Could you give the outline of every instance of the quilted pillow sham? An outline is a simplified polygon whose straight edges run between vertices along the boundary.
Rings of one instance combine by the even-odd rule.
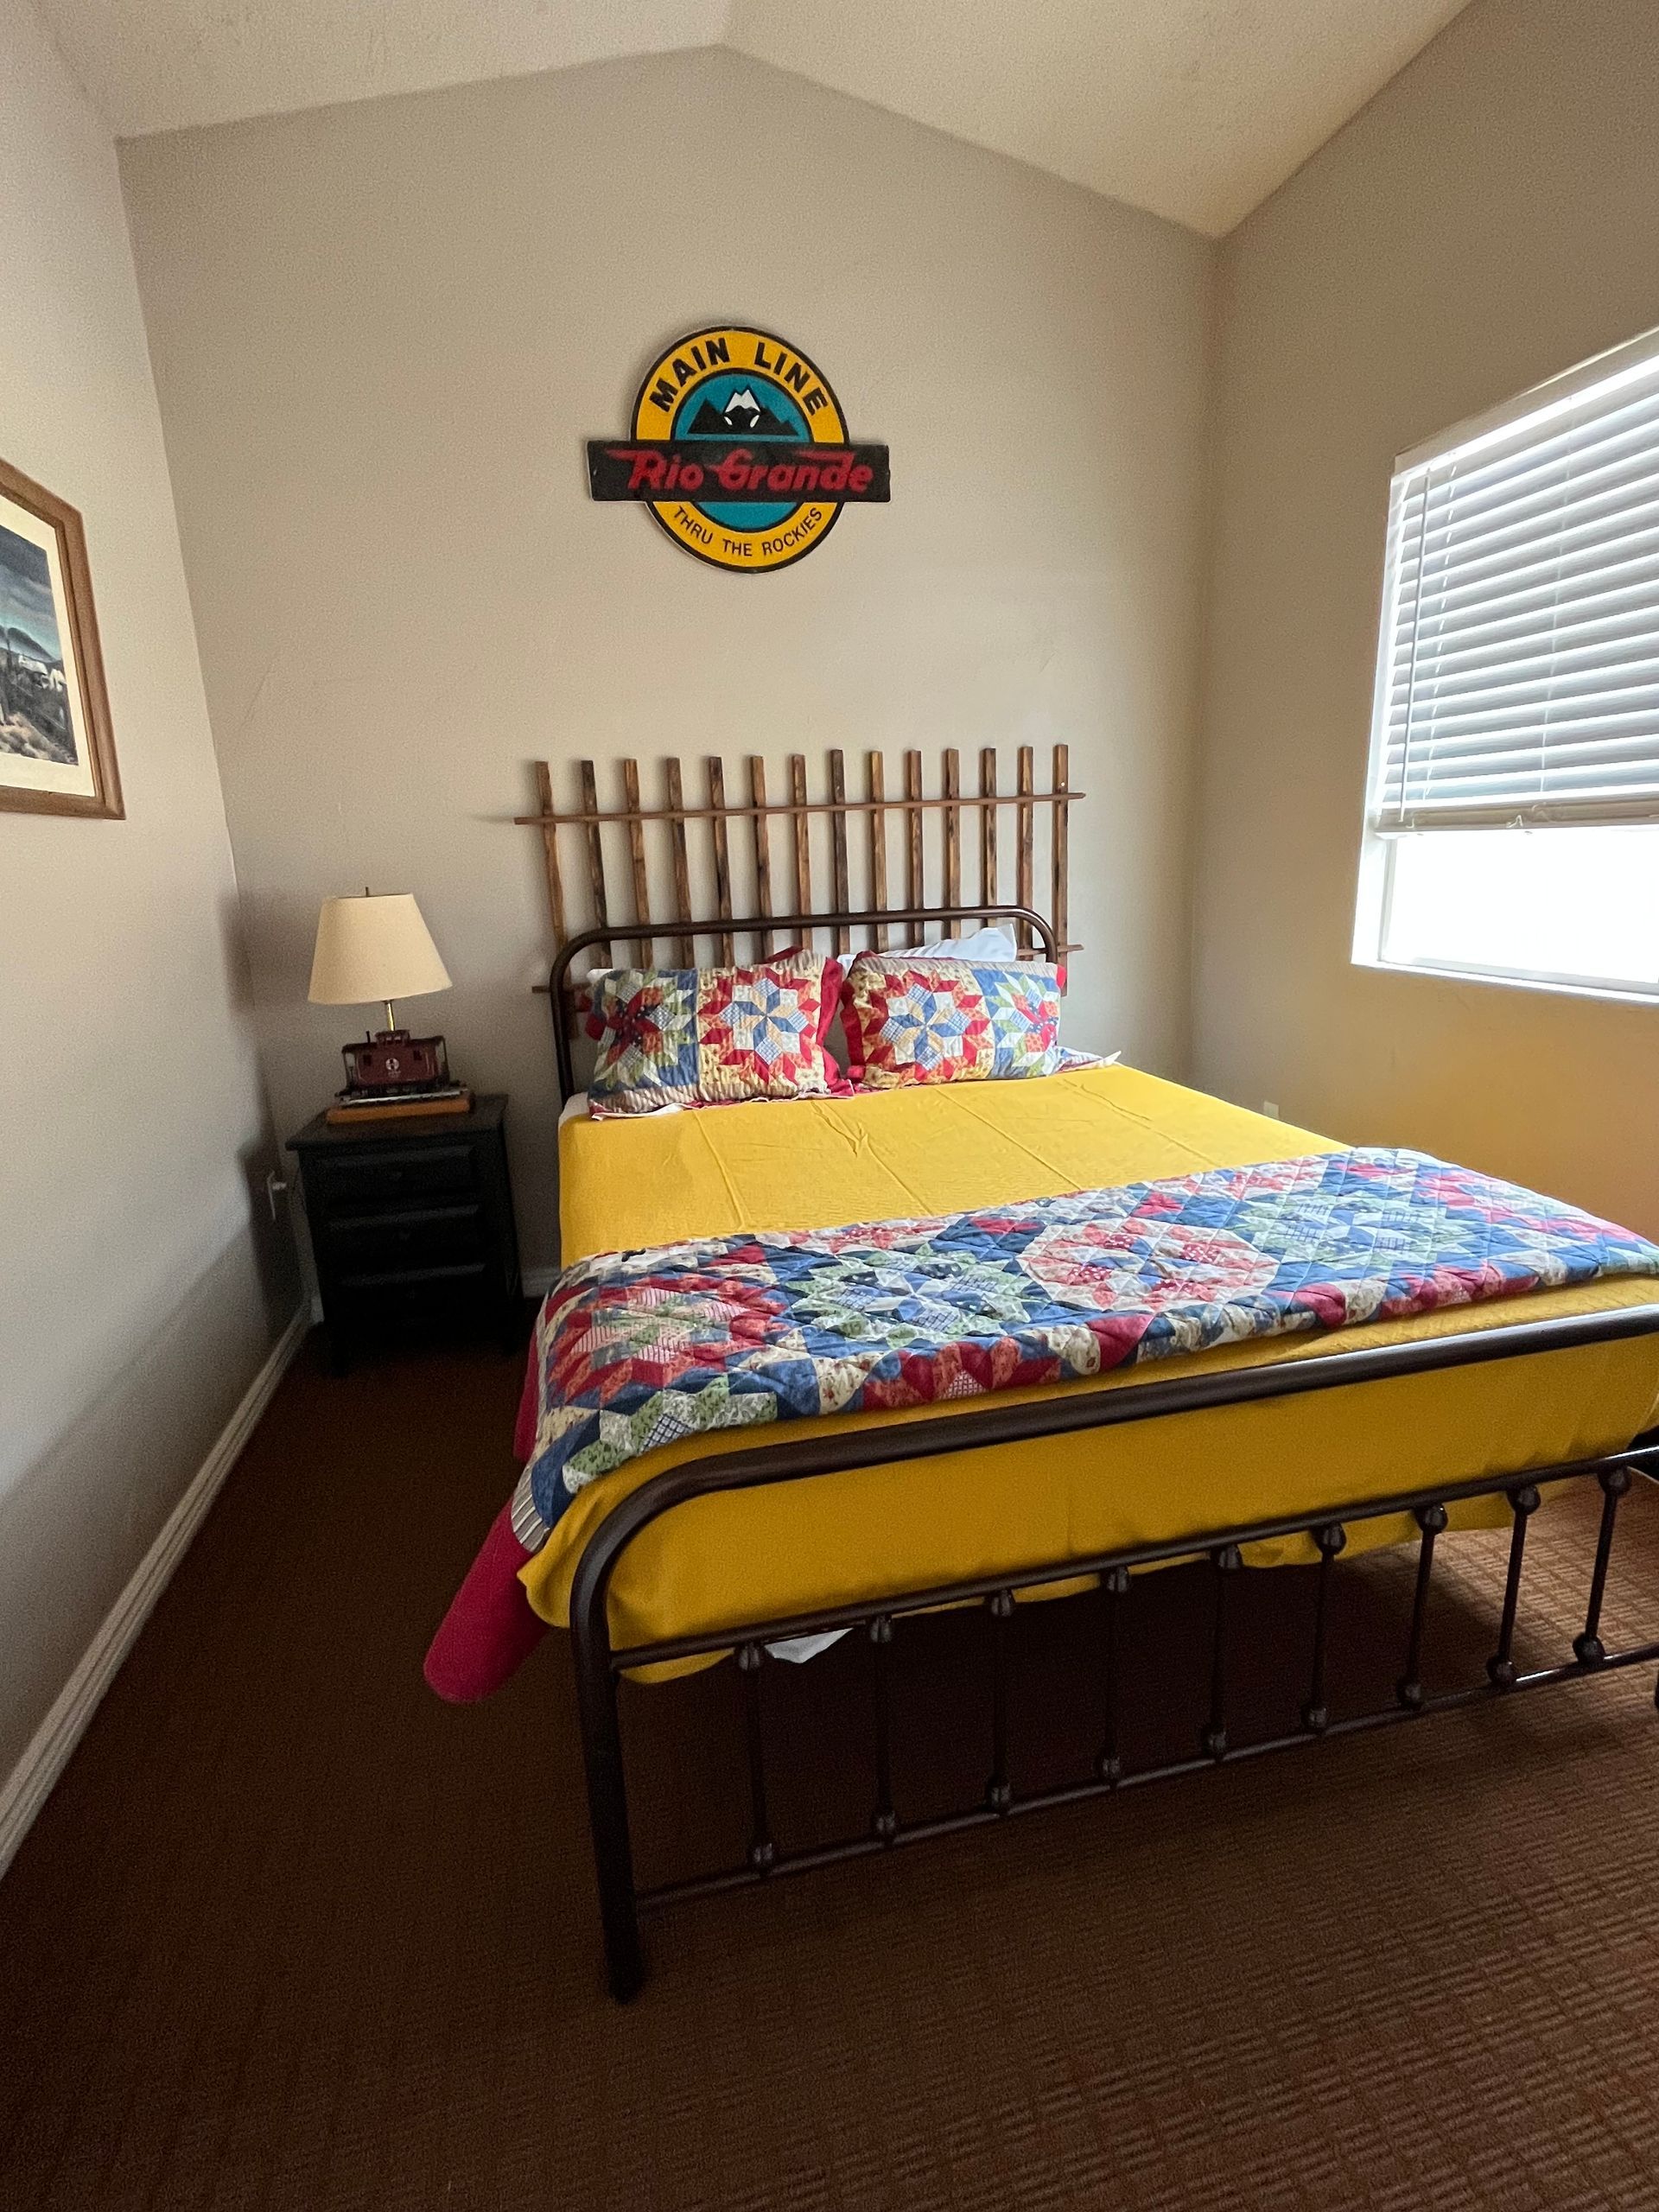
[[[1033,1077],[1058,1072],[1069,1060],[1058,1039],[1063,970],[1045,963],[986,964],[949,959],[861,954],[851,963],[842,994],[841,1008],[854,1084],[872,1090],[925,1084]]]
[[[683,970],[611,969],[591,978],[591,1008],[583,1025],[598,1046],[588,1092],[591,1102],[611,1113],[649,1112],[670,1104],[700,1105],[838,1093],[847,1087],[823,1042],[836,1011],[843,972],[836,961],[798,952],[750,966]]]

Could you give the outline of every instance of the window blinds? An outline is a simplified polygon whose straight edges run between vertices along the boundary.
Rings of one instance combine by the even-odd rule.
[[[1401,465],[1392,485],[1389,571],[1374,745],[1371,821],[1380,833],[1498,824],[1659,821],[1659,349],[1650,340],[1621,356],[1618,369],[1582,372],[1565,395],[1539,405],[1537,394],[1479,435]]]

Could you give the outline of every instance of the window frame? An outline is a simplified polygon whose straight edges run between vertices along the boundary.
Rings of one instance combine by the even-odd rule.
[[[1376,827],[1388,760],[1388,740],[1403,536],[1399,516],[1408,474],[1462,449],[1476,450],[1488,439],[1496,443],[1525,416],[1538,416],[1541,431],[1554,414],[1567,412],[1586,391],[1627,377],[1634,383],[1659,359],[1658,325],[1494,406],[1469,416],[1396,456],[1390,473],[1385,531],[1385,556],[1375,658],[1351,964],[1379,971],[1639,1005],[1659,1005],[1659,979],[1649,984],[1532,967],[1485,967],[1420,955],[1406,960],[1385,956],[1395,892],[1394,852],[1407,837],[1441,836],[1471,824],[1447,824],[1446,830],[1384,830]],[[1592,821],[1560,826],[1612,829],[1619,824]],[[1549,836],[1552,826],[1537,825],[1530,834]]]

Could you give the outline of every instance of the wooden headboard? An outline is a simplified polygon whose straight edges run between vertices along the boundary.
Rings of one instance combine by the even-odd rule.
[[[576,931],[625,920],[666,941],[694,918],[689,830],[696,823],[709,858],[713,900],[697,903],[732,928],[717,933],[721,964],[734,962],[734,937],[747,928],[766,951],[772,933],[758,925],[776,916],[812,914],[813,831],[828,828],[831,899],[821,912],[849,913],[849,836],[861,824],[868,861],[868,903],[856,909],[877,950],[887,950],[894,918],[930,906],[963,909],[963,817],[971,817],[976,831],[979,906],[1001,905],[999,821],[1014,814],[1013,903],[1033,909],[1036,818],[1050,812],[1048,914],[1061,955],[1079,949],[1067,939],[1070,807],[1085,795],[1070,789],[1067,745],[1054,745],[1049,788],[1036,787],[1034,747],[1018,747],[1014,790],[1000,791],[996,749],[981,750],[978,792],[963,792],[958,749],[944,749],[936,791],[925,791],[922,753],[908,749],[902,756],[902,791],[880,751],[865,755],[866,796],[849,797],[843,752],[829,751],[824,795],[810,797],[805,755],[788,756],[788,796],[768,797],[766,762],[749,756],[741,781],[747,795],[730,798],[726,761],[715,755],[702,761],[705,798],[687,798],[682,762],[672,756],[660,763],[664,804],[643,802],[638,760],[620,760],[621,807],[601,807],[594,762],[578,761],[579,799],[573,808],[556,804],[550,764],[535,763],[538,811],[514,819],[541,832],[555,951]],[[748,830],[753,867],[754,906],[741,918],[731,904],[733,826]],[[625,914],[617,912],[607,873],[605,829],[614,824],[626,836],[631,900]],[[652,840],[666,851],[674,908],[661,928],[653,925],[650,893]],[[929,898],[924,818],[931,812],[943,817],[935,860],[936,898]],[[574,849],[586,918],[570,923],[569,867]],[[901,869],[890,872],[889,827],[895,817],[902,828]],[[696,964],[690,934],[677,937],[677,958],[682,967]],[[781,855],[771,833],[774,821],[788,825]],[[851,933],[844,925],[836,931],[837,952],[849,950]],[[921,925],[900,922],[911,944],[921,942]],[[902,896],[890,896],[890,885],[902,878]]]
[[[839,955],[851,950],[855,933],[877,950],[919,943],[938,922],[1013,918],[1022,954],[1062,958],[1080,948],[1068,939],[1069,809],[1084,796],[1069,786],[1069,747],[1053,746],[1048,788],[1037,789],[1033,747],[1017,747],[1014,789],[1001,790],[996,748],[981,750],[977,792],[963,792],[958,749],[942,750],[936,789],[925,790],[922,752],[904,751],[900,777],[891,779],[881,751],[865,753],[865,796],[849,796],[844,753],[829,751],[822,796],[811,796],[804,754],[787,757],[787,795],[768,796],[766,761],[749,755],[740,775],[716,755],[702,761],[703,798],[688,797],[682,760],[669,756],[658,766],[664,803],[645,803],[636,759],[617,763],[623,804],[602,807],[594,762],[577,761],[578,803],[556,804],[550,764],[535,763],[537,810],[514,820],[541,833],[555,957],[549,983],[563,1090],[570,1094],[569,976],[573,955],[590,947],[608,959],[612,941],[673,945],[675,965],[697,965],[696,939],[706,937],[720,965],[733,963],[746,937],[753,957],[765,957],[781,933],[791,943],[827,936]],[[1036,902],[1039,816],[1046,816],[1047,915]],[[963,894],[964,815],[976,850],[977,898]],[[1001,824],[1013,815],[1012,901],[1003,894]],[[607,843],[613,862],[626,844],[628,898],[620,912],[614,868],[607,880]],[[734,905],[734,860],[753,884],[753,903]],[[670,887],[671,912],[652,916],[652,882]],[[868,903],[855,905],[850,876],[858,868]],[[890,846],[894,819],[901,833],[897,867]],[[829,897],[814,901],[814,864]],[[936,835],[927,835],[927,816],[939,816]]]

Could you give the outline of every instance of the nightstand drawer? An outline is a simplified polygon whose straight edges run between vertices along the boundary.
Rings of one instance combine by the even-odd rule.
[[[481,1262],[435,1271],[429,1276],[410,1278],[373,1274],[341,1277],[335,1294],[334,1317],[353,1330],[376,1332],[401,1322],[448,1321],[475,1308],[486,1269]]]
[[[372,1151],[321,1161],[318,1173],[322,1193],[330,1212],[365,1204],[395,1203],[435,1193],[471,1190],[475,1185],[473,1150],[466,1145],[425,1145],[403,1147],[378,1147]]]
[[[346,1276],[481,1260],[486,1251],[485,1226],[479,1202],[463,1200],[382,1213],[334,1215],[323,1227],[334,1265]]]

